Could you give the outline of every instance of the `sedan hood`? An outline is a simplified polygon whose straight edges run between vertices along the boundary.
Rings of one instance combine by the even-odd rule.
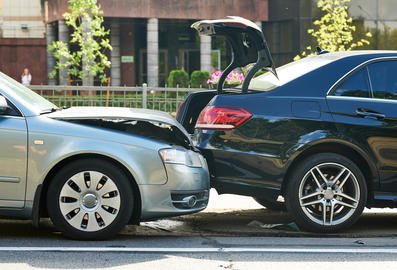
[[[48,114],[46,116],[54,119],[65,120],[84,120],[107,119],[133,120],[142,121],[157,122],[166,124],[177,127],[180,130],[188,137],[191,138],[181,124],[177,121],[169,114],[164,112],[152,110],[144,109],[137,109],[113,107],[70,107],[72,108],[65,109]]]

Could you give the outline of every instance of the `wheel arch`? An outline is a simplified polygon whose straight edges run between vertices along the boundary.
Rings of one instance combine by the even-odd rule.
[[[283,182],[281,188],[282,195],[285,195],[286,187],[294,169],[298,166],[301,161],[312,155],[320,153],[333,153],[342,155],[352,160],[360,169],[364,175],[368,190],[368,196],[367,201],[372,197],[372,193],[375,188],[379,185],[379,176],[375,165],[369,156],[362,150],[358,147],[354,145],[339,141],[321,141],[308,147],[302,151],[296,156],[293,159],[287,169],[287,171]]]
[[[35,200],[38,200],[37,206],[39,213],[38,217],[48,217],[47,208],[47,193],[49,185],[51,181],[59,170],[66,165],[77,160],[91,158],[103,160],[108,162],[119,168],[131,181],[129,181],[134,194],[133,193],[135,199],[133,213],[130,219],[130,224],[138,224],[140,219],[141,213],[142,203],[141,196],[138,185],[133,175],[123,164],[116,160],[110,157],[104,155],[91,153],[85,154],[76,154],[68,157],[60,161],[52,167],[45,177],[41,186],[42,186],[39,198],[35,198]]]

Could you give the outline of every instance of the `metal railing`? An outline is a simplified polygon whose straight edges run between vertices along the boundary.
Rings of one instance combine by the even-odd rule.
[[[130,87],[100,86],[69,86],[35,85],[29,86],[32,90],[59,106],[102,106],[119,107],[142,108],[153,109],[168,112],[175,112],[180,104],[190,92],[202,91],[207,89],[201,88],[176,88],[148,87],[145,83],[142,87]]]

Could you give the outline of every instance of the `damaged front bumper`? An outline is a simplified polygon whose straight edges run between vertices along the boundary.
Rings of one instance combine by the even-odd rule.
[[[200,160],[201,166],[188,166],[184,164],[165,162],[164,164],[167,174],[168,181],[162,185],[139,185],[142,201],[141,221],[145,221],[165,217],[176,216],[198,212],[206,208],[209,198],[209,193],[210,185],[208,167],[206,161],[200,154],[195,153]]]

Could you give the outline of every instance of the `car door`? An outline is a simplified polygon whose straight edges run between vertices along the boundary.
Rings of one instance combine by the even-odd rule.
[[[25,119],[12,104],[8,103],[10,107],[7,111],[0,113],[0,207],[15,208],[19,208],[24,206],[27,171],[27,137],[27,127]]]
[[[337,126],[342,136],[354,142],[362,147],[372,154],[380,174],[380,191],[397,191],[397,78],[396,74],[397,66],[397,59],[391,59],[379,59],[371,62],[351,73],[333,88],[327,98],[328,105],[332,113]]]

